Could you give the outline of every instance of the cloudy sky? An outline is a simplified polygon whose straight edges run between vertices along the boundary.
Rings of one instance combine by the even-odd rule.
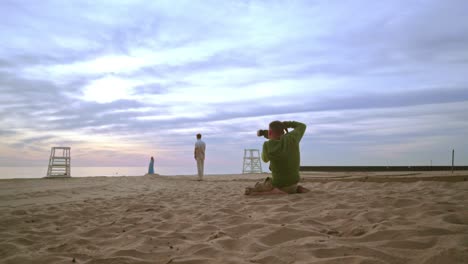
[[[246,1],[69,1],[1,0],[0,8],[0,166],[46,166],[51,146],[72,146],[73,166],[147,166],[150,155],[156,156],[156,171],[167,174],[196,173],[193,149],[196,133],[201,132],[207,145],[206,172],[211,173],[234,173],[242,171],[243,148],[261,148],[263,140],[255,135],[257,129],[266,128],[271,120],[295,120],[307,123],[308,129],[301,143],[302,165],[429,165],[448,165],[451,161],[451,150],[455,147],[457,164],[468,164],[468,15],[468,2],[463,0],[385,1],[362,0],[338,1]]]

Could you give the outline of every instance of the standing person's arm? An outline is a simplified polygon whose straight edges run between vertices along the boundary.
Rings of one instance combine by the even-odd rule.
[[[197,150],[197,144],[195,144],[194,153],[194,157],[196,160],[197,156],[196,154]]]
[[[296,140],[298,142],[301,140],[304,134],[306,129],[306,125],[302,123],[294,121],[284,121],[283,124],[285,128],[291,128],[295,129],[293,131],[289,133],[289,136]]]
[[[203,142],[202,148],[203,150],[203,156],[206,156],[206,143]]]

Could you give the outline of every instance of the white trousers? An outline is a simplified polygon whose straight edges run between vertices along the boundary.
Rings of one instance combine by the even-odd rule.
[[[204,159],[197,159],[197,167],[199,180],[202,180],[204,172]]]

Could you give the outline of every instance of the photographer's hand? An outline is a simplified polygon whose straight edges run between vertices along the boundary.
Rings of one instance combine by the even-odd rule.
[[[306,128],[306,125],[302,123],[295,121],[284,121],[282,122],[285,129],[287,128],[291,128],[295,129],[289,134],[293,134],[297,136],[298,141],[300,141],[305,132]]]
[[[294,127],[293,126],[292,122],[293,123],[294,122],[289,121],[284,121],[282,122],[284,130],[285,129]]]

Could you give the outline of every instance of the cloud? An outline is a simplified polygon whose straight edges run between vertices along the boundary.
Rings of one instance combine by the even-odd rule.
[[[136,95],[145,94],[161,94],[166,93],[169,91],[168,88],[158,83],[149,83],[151,84],[147,84],[140,86],[138,86],[132,89],[132,93]]]
[[[3,136],[10,136],[15,135],[15,132],[11,130],[1,129],[0,130],[0,135]]]

